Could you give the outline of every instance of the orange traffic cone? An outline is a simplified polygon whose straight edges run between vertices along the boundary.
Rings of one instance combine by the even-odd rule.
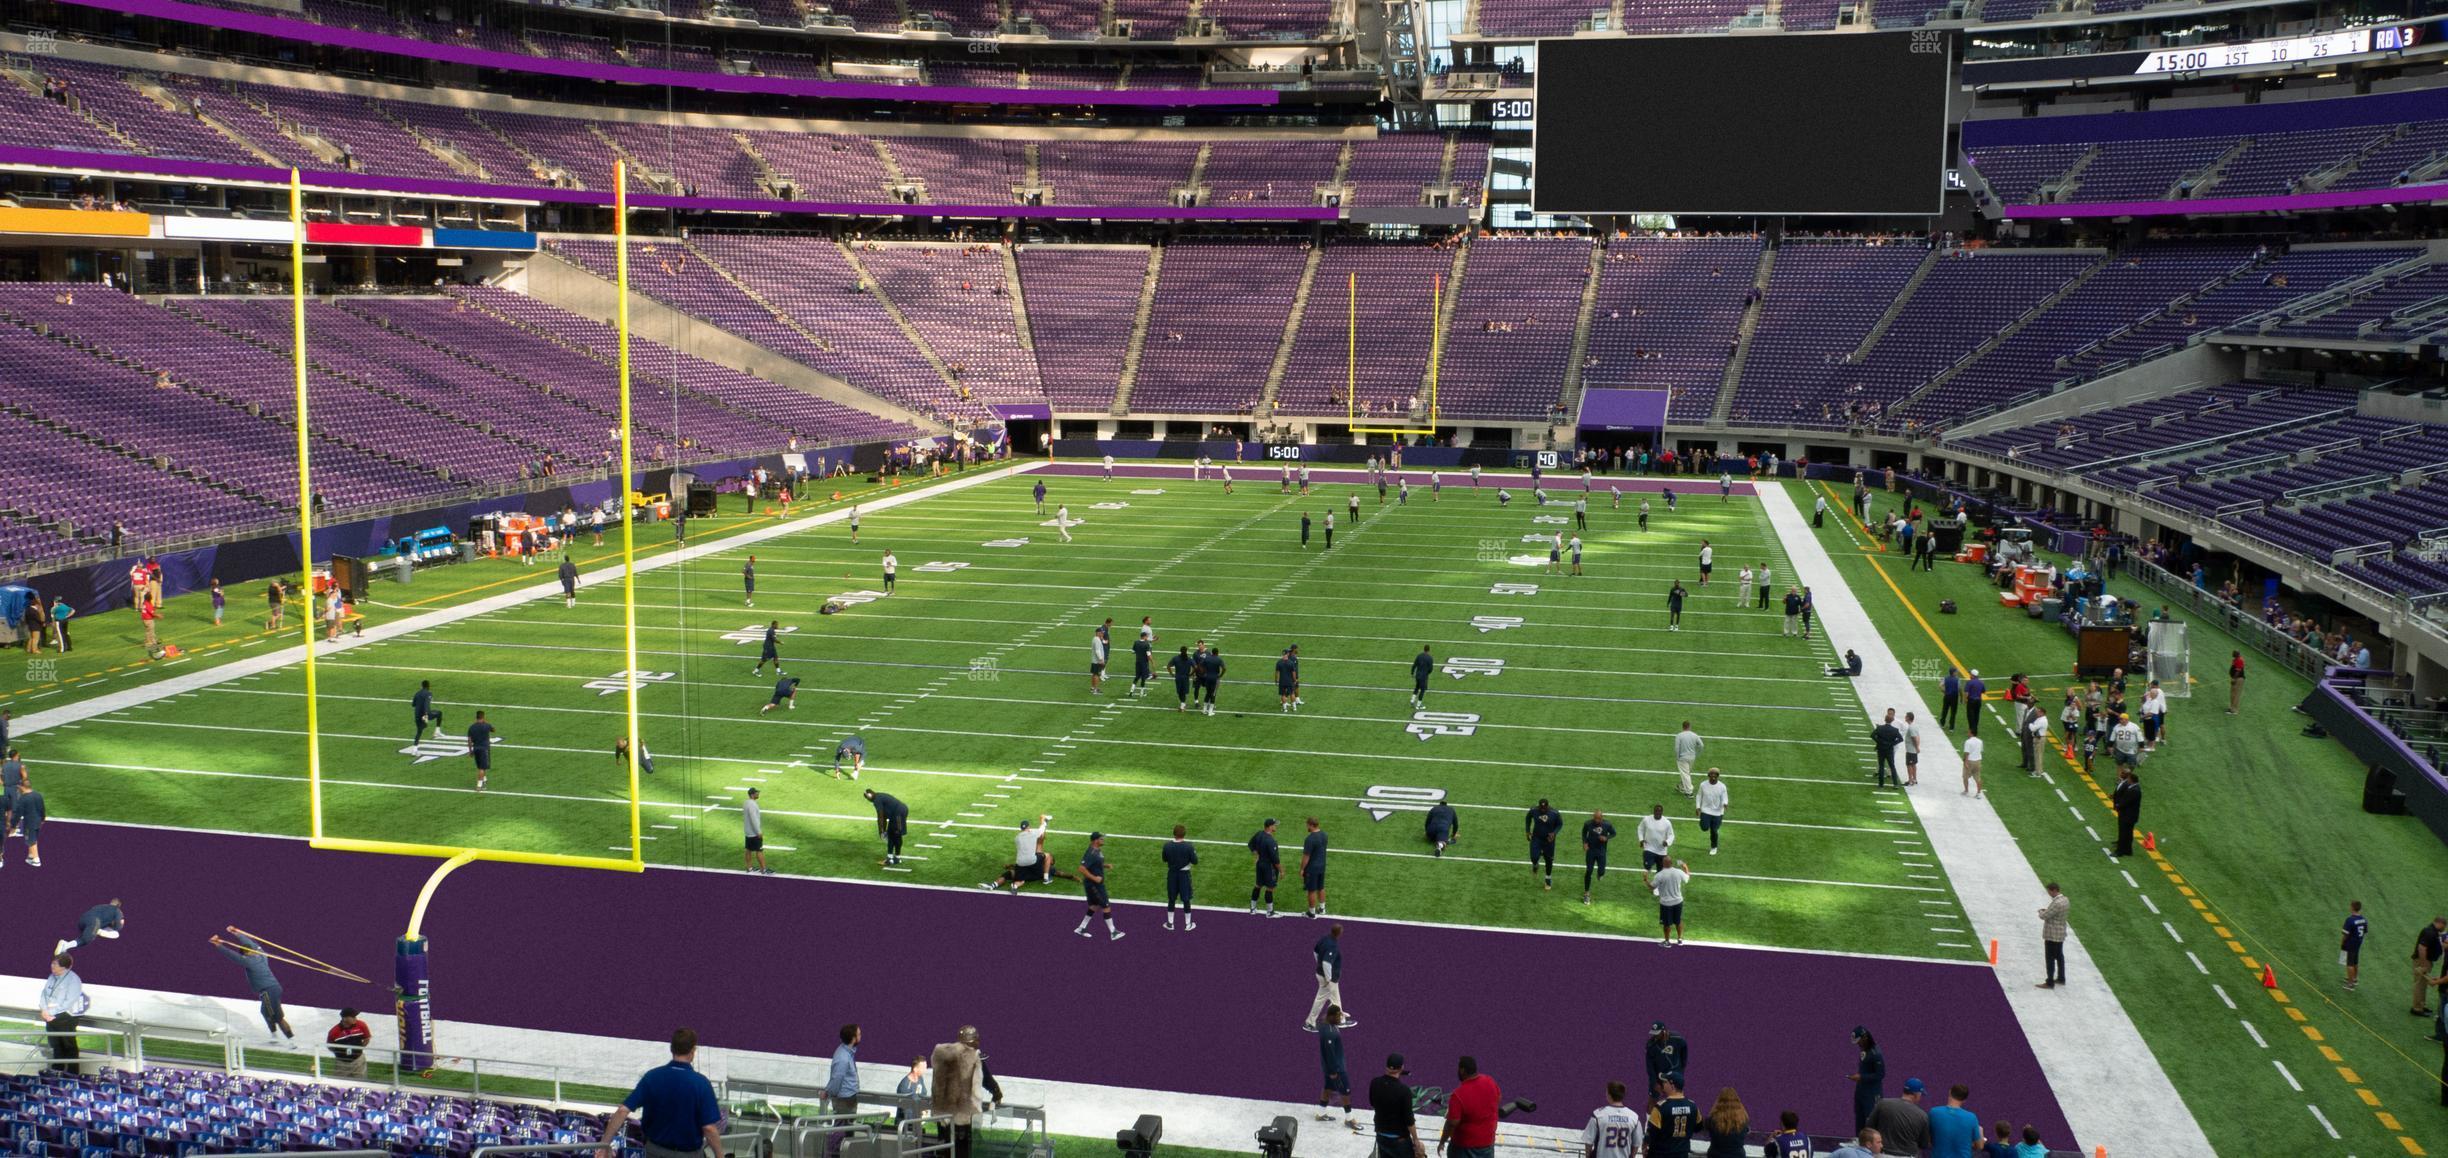
[[[832,493],[831,499],[836,502],[840,501],[843,496],[841,491],[837,490]]]
[[[2146,832],[2144,837],[2143,846],[2147,851],[2156,851],[2157,847],[2155,837],[2155,832]]]
[[[2274,966],[2265,965],[2261,981],[2265,989],[2277,989],[2277,980],[2274,973]]]

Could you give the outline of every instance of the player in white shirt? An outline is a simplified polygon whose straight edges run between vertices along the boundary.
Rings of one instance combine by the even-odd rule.
[[[1586,1158],[1634,1158],[1643,1152],[1644,1122],[1639,1113],[1625,1105],[1626,1087],[1621,1081],[1610,1081],[1607,1088],[1609,1102],[1594,1112],[1582,1136]]]
[[[1716,855],[1719,849],[1719,833],[1728,804],[1728,791],[1718,768],[1712,767],[1707,772],[1705,781],[1697,786],[1695,798],[1701,827],[1708,835],[1710,843],[1709,854]]]
[[[1481,476],[1481,469],[1477,464],[1473,464],[1470,469],[1470,475],[1473,489],[1478,490]]]
[[[1286,462],[1282,467],[1279,493],[1286,494],[1292,493],[1293,469],[1290,463]]]
[[[1072,542],[1072,537],[1069,533],[1068,528],[1071,523],[1068,513],[1067,504],[1060,504],[1057,510],[1056,525],[1062,542]]]
[[[1708,586],[1713,566],[1713,546],[1704,538],[1699,554],[1700,586]]]
[[[1308,493],[1310,482],[1310,470],[1304,461],[1298,471],[1298,477],[1299,493],[1304,495]]]
[[[1753,571],[1749,566],[1745,566],[1739,571],[1737,602],[1738,607],[1751,604],[1755,577]]]
[[[1078,878],[1054,868],[1051,859],[1045,852],[1044,845],[1051,818],[1050,814],[1042,814],[1034,824],[1024,821],[1015,836],[1015,859],[996,880],[979,883],[982,889],[997,890],[1007,886],[1015,896],[1026,883],[1047,883],[1055,879],[1074,880]]]
[[[1228,465],[1219,465],[1221,475],[1223,493],[1232,494],[1233,479]]]
[[[1654,805],[1652,815],[1643,819],[1637,824],[1636,835],[1641,846],[1644,870],[1655,869],[1668,862],[1668,852],[1675,840],[1672,822],[1665,817],[1663,805]]]
[[[1662,934],[1661,945],[1682,943],[1684,887],[1690,878],[1688,867],[1684,862],[1670,860],[1653,873],[1644,875],[1658,901]]]
[[[1158,639],[1157,634],[1152,625],[1152,617],[1144,616],[1139,631],[1139,637],[1152,643]]]
[[[1982,784],[1982,760],[1985,743],[1977,736],[1970,736],[1965,739],[1962,751],[1963,773],[1963,795],[1985,796],[1985,789]]]
[[[882,559],[882,574],[885,597],[894,594],[897,577],[897,556],[888,548]]]
[[[1109,658],[1110,640],[1106,630],[1101,627],[1092,634],[1091,647],[1091,673],[1090,688],[1092,695],[1101,695],[1101,686],[1105,669]]]
[[[1109,481],[1113,478],[1113,473],[1115,462],[1113,455],[1107,454],[1102,458],[1103,474],[1105,479]]]

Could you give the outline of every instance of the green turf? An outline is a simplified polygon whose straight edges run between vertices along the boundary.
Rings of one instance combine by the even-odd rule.
[[[1691,498],[1644,535],[1599,492],[1585,577],[1508,562],[1570,508],[1499,507],[1462,486],[1379,510],[1373,492],[1331,552],[1295,541],[1298,512],[1342,512],[1350,487],[1299,500],[1265,486],[1050,479],[1082,524],[1066,545],[1030,511],[1025,477],[867,514],[858,545],[837,525],[758,545],[759,607],[742,607],[738,550],[639,577],[641,670],[658,675],[640,695],[658,771],[647,788],[648,859],[661,864],[737,865],[739,794],[761,784],[773,862],[780,871],[972,887],[1007,862],[1019,818],[1053,812],[1057,864],[1072,864],[1088,829],[1105,830],[1119,897],[1161,898],[1155,845],[1179,822],[1201,843],[1206,904],[1245,903],[1248,836],[1271,814],[1295,851],[1304,815],[1321,817],[1335,845],[1329,903],[1342,914],[1652,935],[1655,912],[1639,882],[1632,820],[1663,802],[1696,869],[1688,930],[1693,938],[1960,958],[1977,953],[1967,938],[1934,933],[1898,896],[1952,903],[1946,881],[1896,855],[1918,828],[1859,790],[1864,724],[1844,685],[1821,678],[1825,642],[1782,638],[1777,613],[1736,606],[1730,577],[1748,559],[1792,575],[1755,502]],[[627,846],[623,776],[611,753],[621,699],[584,686],[622,670],[618,606],[605,586],[567,610],[556,597],[330,658],[319,671],[328,834],[606,856]],[[304,832],[302,682],[294,670],[252,677],[39,737],[57,816]],[[1087,635],[1110,615],[1120,663],[1140,616],[1153,615],[1165,654],[1202,637],[1220,643],[1230,664],[1219,717],[1179,713],[1163,677],[1146,700],[1087,693]],[[465,758],[411,762],[406,701],[418,678],[433,678],[454,736],[482,706],[501,730],[492,790],[478,796]],[[1689,718],[1734,786],[1726,853],[1708,858],[1688,803],[1673,792],[1670,736]],[[1441,658],[1503,659],[1502,675],[1435,676],[1430,709],[1479,717],[1470,735],[1414,736],[1406,665],[1424,642]],[[1416,810],[1366,811],[1371,788],[1443,790],[1462,812],[1462,839],[1440,863],[1428,855]],[[756,645],[724,636],[770,619],[795,628],[783,652],[804,685],[796,709],[761,715],[773,678],[751,674]],[[1542,894],[1522,862],[1522,811],[1545,795],[1569,820],[1554,893]],[[1577,825],[1593,807],[1620,819],[1614,873],[1580,906]],[[861,787],[907,800],[916,822],[905,872],[886,871]],[[1701,537],[1718,544],[1718,586],[1694,590],[1681,633],[1663,631],[1666,584],[1692,578]],[[822,598],[878,587],[877,558],[888,544],[901,556],[901,593],[820,618]],[[1306,706],[1283,716],[1270,686],[1275,653],[1301,643]],[[854,729],[868,737],[872,764],[857,786],[826,776],[834,741]],[[1473,616],[1524,618],[1526,623],[1482,632]],[[1492,595],[1499,583],[1536,584],[1536,595]],[[1025,548],[980,546],[1023,535]]]
[[[2191,623],[2193,698],[2171,701],[2168,745],[2145,762],[2143,829],[2157,832],[2167,861],[2197,895],[2189,899],[2149,857],[2110,863],[2083,826],[2112,837],[2114,818],[2060,757],[2047,761],[2054,782],[2024,778],[1999,747],[1989,760],[1991,795],[2023,852],[2045,878],[2061,880],[2074,902],[2074,927],[2220,1152],[2408,1154],[2400,1135],[2429,1150],[2438,1147],[2440,1045],[2424,1040],[2431,1023],[2407,1016],[2411,984],[2405,960],[2418,927],[2442,909],[2435,888],[2448,874],[2448,849],[2417,820],[2361,813],[2362,766],[2337,743],[2300,737],[2305,718],[2290,711],[2310,686],[2207,622]],[[1834,497],[1822,541],[1907,670],[1944,663],[1943,653],[1878,572],[1882,568],[1957,657],[1993,679],[2017,669],[2033,671],[2036,693],[2055,716],[2074,656],[2062,631],[2002,609],[1976,569],[1943,563],[1934,574],[1909,573],[1897,558],[1866,554],[1861,530],[1838,527],[1842,499]],[[2354,898],[2372,919],[2359,993],[2341,990],[2337,930]],[[2198,898],[2258,963],[2276,964],[2282,992],[2306,1017],[2298,1023],[2192,907]],[[2227,661],[2241,647],[2250,669],[2241,715],[2227,717]],[[2120,580],[2111,588],[2145,608],[2165,602],[2139,583]],[[2006,984],[2037,980],[2037,961],[2006,963]],[[2332,1142],[2306,1106],[2317,1105],[2343,1138]],[[2062,787],[2083,813],[2079,820],[2055,797]],[[1958,600],[1962,614],[1937,615],[1942,598]],[[2102,757],[2096,783],[2111,786],[2115,775]],[[2269,1045],[2263,1049],[2243,1027],[2248,1021]],[[1797,485],[1790,492],[1806,509],[1810,498]],[[1871,521],[1893,503],[1881,495]]]

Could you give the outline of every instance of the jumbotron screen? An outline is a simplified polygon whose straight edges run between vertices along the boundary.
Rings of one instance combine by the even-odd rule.
[[[1955,81],[1952,37],[1942,32],[1545,39],[1538,44],[1532,207],[1547,214],[1936,215],[1944,199],[1948,103]]]

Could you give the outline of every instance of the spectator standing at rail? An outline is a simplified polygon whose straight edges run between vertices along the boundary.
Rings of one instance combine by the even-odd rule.
[[[1883,1053],[1877,1045],[1874,1035],[1864,1026],[1856,1026],[1852,1032],[1852,1041],[1860,1052],[1855,1072],[1851,1076],[1856,1127],[1859,1131],[1868,1125],[1871,1113],[1883,1095],[1885,1068]]]

